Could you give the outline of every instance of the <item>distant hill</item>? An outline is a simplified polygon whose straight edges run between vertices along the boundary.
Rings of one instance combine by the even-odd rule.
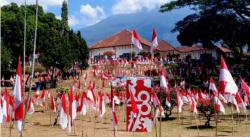
[[[163,39],[167,41],[176,47],[180,45],[176,39],[177,33],[172,33],[171,31],[174,27],[176,22],[180,20],[192,12],[190,9],[186,8],[181,8],[183,9],[174,10],[170,12],[161,13],[155,10],[148,12],[143,12],[132,14],[127,14],[111,16],[94,25],[81,29],[80,30],[83,36],[87,42],[89,46],[111,35],[124,29],[136,29],[139,34],[140,35],[145,38],[149,40],[151,40],[152,30],[153,27],[156,28],[158,39]]]

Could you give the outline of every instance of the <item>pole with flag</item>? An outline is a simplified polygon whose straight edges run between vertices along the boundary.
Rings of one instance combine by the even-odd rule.
[[[223,57],[221,57],[220,64],[221,65],[220,74],[219,78],[220,86],[221,93],[226,93],[230,94],[230,98],[234,98],[234,96],[238,91],[238,87],[235,82],[225,62]],[[233,104],[231,108],[232,120],[232,135],[234,135],[234,127],[233,123],[234,125],[233,114]]]
[[[153,29],[152,38],[152,42],[151,40],[152,44],[150,50],[153,60],[154,58],[154,51],[158,46],[158,42],[157,35],[155,29]]]
[[[111,99],[112,111],[113,125],[114,133],[114,137],[116,137],[116,130],[118,122],[118,120],[116,114],[115,107],[114,96],[114,92],[112,84],[112,82],[110,82],[111,86]]]
[[[132,37],[131,42],[132,40],[131,51],[131,63],[132,61],[132,45],[136,46],[139,50],[143,50],[142,45],[141,45],[139,36],[135,30],[133,30],[132,33]]]
[[[18,62],[16,73],[16,77],[13,93],[15,105],[14,112],[14,120],[16,125],[17,131],[21,133],[22,129],[22,126],[24,118],[24,110],[23,97],[22,99],[23,95],[23,83],[21,63],[20,59],[19,57]]]
[[[27,102],[30,102],[28,101],[32,98],[30,98],[31,90],[32,86],[31,85],[33,79],[34,73],[35,57],[36,59],[35,55],[36,51],[37,38],[37,34],[38,18],[38,0],[36,0],[36,10],[35,23],[35,27],[34,42],[33,54],[32,69],[31,76],[29,84],[29,89]],[[25,109],[25,112],[23,120],[23,126],[22,124],[23,128],[25,123],[25,118],[27,111],[27,109]],[[21,135],[22,137],[22,133],[21,131]]]

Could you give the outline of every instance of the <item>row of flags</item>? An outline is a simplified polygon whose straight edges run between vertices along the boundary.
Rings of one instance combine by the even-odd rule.
[[[97,97],[94,91],[96,88],[95,82],[90,81],[87,92],[80,92],[81,86],[81,81],[74,81],[68,93],[69,94],[64,93],[56,98],[58,99],[55,101],[53,95],[52,97],[49,89],[47,92],[43,89],[41,94],[38,90],[32,99],[24,99],[23,94],[23,89],[21,64],[19,59],[16,74],[15,84],[14,86],[13,95],[8,94],[7,90],[4,91],[1,97],[0,105],[1,109],[0,114],[0,123],[9,122],[13,117],[18,131],[22,131],[22,127],[24,116],[24,108],[26,107],[28,114],[32,115],[35,110],[34,105],[46,106],[46,97],[50,98],[50,108],[52,112],[59,112],[60,116],[59,121],[62,129],[66,129],[70,132],[75,119],[78,113],[84,115],[86,115],[88,109],[92,109],[98,112],[98,113],[101,118],[105,115],[107,102],[111,104],[112,110],[111,108],[114,129],[116,129],[118,122],[118,118],[116,114],[116,104],[126,100],[124,94],[116,95],[111,83],[111,90],[110,94],[105,94],[99,90]],[[223,58],[221,58],[221,67],[219,79],[220,90],[217,89],[215,82],[211,77],[209,87],[210,92],[193,89],[185,90],[185,81],[181,82],[179,87],[175,84],[177,111],[181,113],[184,104],[190,104],[190,111],[194,113],[198,113],[197,108],[198,104],[206,105],[210,105],[213,100],[215,112],[225,113],[224,105],[229,102],[233,105],[236,111],[239,113],[241,108],[244,112],[246,110],[246,106],[250,104],[250,88],[242,78],[241,81],[241,87],[244,92],[243,98],[239,91],[239,89],[234,80]],[[160,74],[160,87],[163,88],[166,95],[166,106],[171,107],[170,89],[168,84],[169,78],[165,70],[161,67]],[[151,102],[158,112],[155,116],[162,115],[164,110],[156,92],[152,91],[151,94]],[[93,76],[110,82],[114,79],[111,73],[102,71],[97,66],[93,71]],[[140,113],[138,105],[138,99],[130,91],[131,109],[136,118]],[[88,76],[85,71],[82,78],[86,81]],[[79,92],[76,91],[78,87]]]

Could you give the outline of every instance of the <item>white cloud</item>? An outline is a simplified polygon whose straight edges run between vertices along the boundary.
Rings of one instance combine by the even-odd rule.
[[[61,20],[61,16],[59,15],[58,15],[54,17],[57,17],[55,18]]]
[[[82,17],[81,23],[82,22],[87,26],[94,24],[102,20],[102,19],[106,18],[106,15],[103,8],[100,6],[93,7],[89,4],[85,4],[87,5],[81,5],[80,8],[80,12],[83,16]]]
[[[173,1],[171,0],[118,0],[112,7],[112,13],[115,14],[127,14],[139,12],[145,10],[149,11],[153,9],[158,8],[162,5],[168,2]]]
[[[72,27],[78,25],[79,25],[80,21],[81,20],[79,20],[74,16],[69,16],[68,23],[70,27]]]
[[[0,7],[2,7],[4,5],[8,4],[7,0],[1,0],[0,3]]]

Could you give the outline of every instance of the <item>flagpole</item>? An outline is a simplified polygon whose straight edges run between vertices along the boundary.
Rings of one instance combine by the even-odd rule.
[[[131,55],[130,59],[131,63],[131,69],[132,67],[132,43],[130,46],[130,51]]]
[[[2,46],[1,42],[0,43],[0,54],[1,52],[0,57],[0,62],[2,62],[1,58],[2,54],[1,50],[2,52]],[[2,83],[0,83],[0,96],[2,99],[2,95],[1,97],[2,93]],[[0,64],[0,79],[2,79],[2,68]],[[0,123],[0,135],[2,135],[2,130],[1,132],[2,127],[2,123]],[[1,11],[0,14],[0,29],[1,27],[1,21],[2,23],[1,18]],[[1,30],[0,33],[0,41],[1,41],[2,41]]]
[[[10,122],[10,126],[9,124],[10,128],[9,126],[10,130],[10,137],[12,137],[12,118],[9,119],[11,119]]]
[[[234,124],[233,111],[233,103],[231,106],[231,114],[232,118],[231,116],[232,122],[232,136],[234,136]]]
[[[113,113],[113,110],[114,108],[113,108],[113,102],[114,100],[113,100],[114,95],[113,95],[113,91],[112,90],[113,90],[112,82],[110,82],[110,87],[111,87],[111,109],[112,109],[112,113]],[[116,129],[115,129],[115,124],[114,123],[116,122],[114,121],[114,116],[113,116],[113,127],[114,127],[113,133],[114,137],[116,137]],[[113,114],[112,114],[113,115]]]
[[[159,137],[161,137],[161,133],[162,123],[162,112],[160,110],[162,109],[159,108],[160,113],[160,117],[159,130]],[[160,95],[162,95],[162,88],[160,86]],[[161,98],[159,100],[161,105],[162,101]],[[162,106],[157,106],[160,107]],[[164,110],[163,109],[163,111],[164,111]]]
[[[218,112],[216,112],[216,132],[215,137],[218,137]]]
[[[196,126],[197,128],[198,137],[199,137],[199,127],[197,119],[197,114],[194,114]]]
[[[35,56],[36,49],[37,35],[38,18],[38,0],[36,0],[36,11],[35,26],[35,31],[34,42],[33,55],[32,70],[31,77],[29,83],[29,88],[28,97],[26,104],[27,107],[27,102],[29,102],[30,98],[31,90],[31,83],[33,79],[34,72]],[[25,106],[25,112],[23,122],[23,127],[24,129],[26,115],[27,111],[27,109]],[[20,136],[22,137],[22,132],[21,130]]]
[[[25,75],[26,67],[25,68],[26,61],[26,57],[25,59],[26,55],[26,28],[27,22],[26,24],[27,14],[26,7],[27,3],[26,5],[26,0],[24,0],[24,36],[23,51],[23,75],[24,81],[24,85],[23,89],[24,87],[23,91],[25,92],[25,81],[26,83],[25,79]]]
[[[157,137],[157,126],[156,121],[157,123],[156,112],[156,108],[154,106],[154,120],[155,118],[154,122],[155,132],[155,137]]]

